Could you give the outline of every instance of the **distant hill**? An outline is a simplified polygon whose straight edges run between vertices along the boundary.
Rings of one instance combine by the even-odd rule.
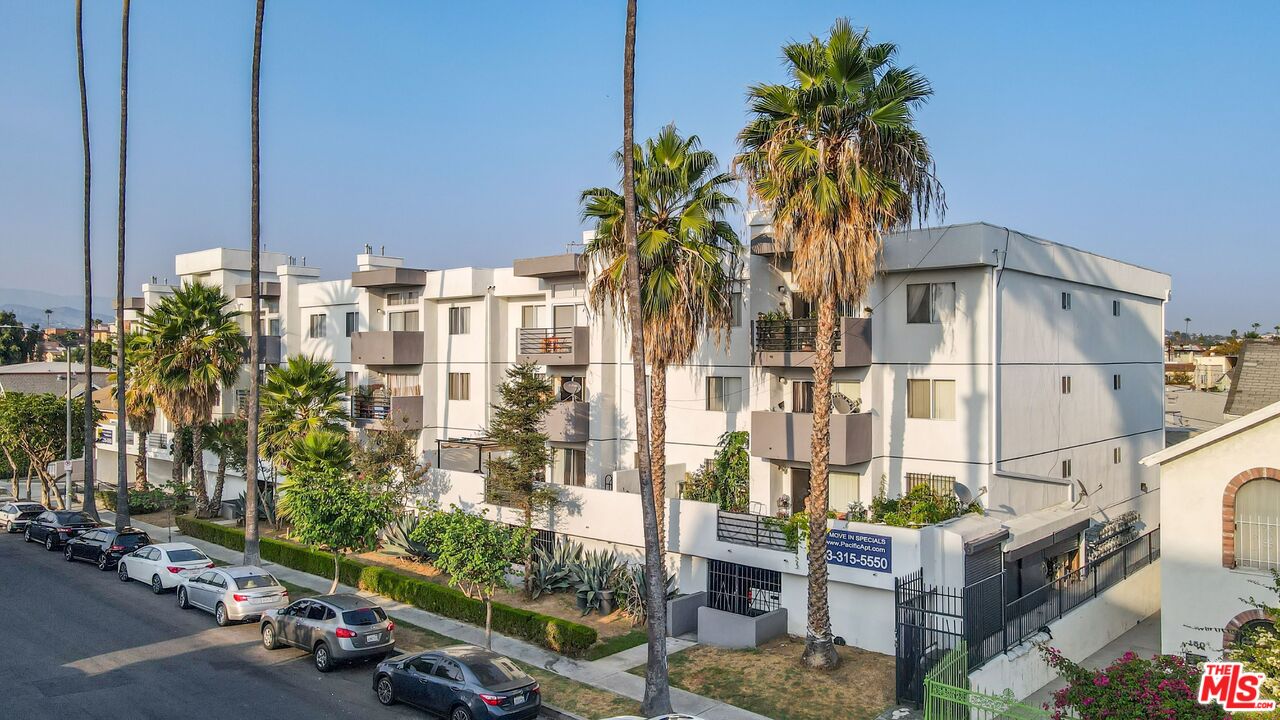
[[[55,327],[80,327],[83,323],[83,304],[81,296],[51,293],[43,291],[7,288],[0,288],[0,310],[7,310],[15,313],[18,321],[24,324],[36,323],[42,326],[46,325],[45,309],[53,310],[51,325]],[[109,323],[113,315],[111,298],[95,297],[93,301],[93,316]]]

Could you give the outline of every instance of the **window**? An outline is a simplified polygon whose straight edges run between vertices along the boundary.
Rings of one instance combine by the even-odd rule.
[[[740,288],[731,292],[730,297],[730,304],[731,316],[730,327],[741,327],[744,307],[743,304],[743,294]]]
[[[351,337],[358,329],[358,312],[345,312],[345,337]]]
[[[1072,464],[1070,459],[1062,460],[1062,475],[1063,479],[1072,477]]]
[[[1061,376],[1061,394],[1071,394],[1071,376]]]
[[[534,305],[526,305],[521,307],[521,328],[535,328],[539,327],[538,321],[540,306]]]
[[[1113,390],[1121,390],[1121,374],[1113,374]]]
[[[1112,305],[1112,315],[1118,317],[1120,314],[1120,300],[1113,300]]]
[[[460,669],[451,661],[445,660],[439,663],[436,667],[434,673],[438,677],[444,678],[452,681],[459,682],[463,679]]]
[[[927,486],[934,495],[943,498],[952,497],[955,493],[956,478],[952,476],[946,476],[922,473],[907,473],[906,478],[908,492],[918,486],[923,485]]]
[[[358,387],[359,381],[359,372],[347,371],[345,374],[346,388],[348,392],[352,392]]]
[[[1063,310],[1071,310],[1071,294],[1068,292],[1061,292],[1061,306]]]
[[[561,484],[580,487],[586,485],[586,453],[584,449],[570,448],[556,448],[553,460],[553,480]]]
[[[1280,482],[1266,478],[1248,481],[1238,489],[1235,499],[1235,553],[1236,567],[1270,570],[1280,568]]]
[[[1122,451],[1120,447],[1115,447],[1117,448],[1113,448],[1113,464],[1120,464],[1122,460]]]
[[[326,316],[323,314],[310,314],[309,338],[324,338],[326,335]]]
[[[433,659],[429,658],[420,657],[414,659],[409,662],[408,667],[413,671],[422,675],[429,676],[432,674],[434,666]]]
[[[792,397],[791,412],[798,413],[813,413],[814,385],[813,381],[791,381]]]
[[[573,305],[558,305],[553,307],[553,328],[565,328],[574,327],[577,323],[577,306]]]
[[[554,376],[553,381],[554,394],[558,402],[573,401],[581,402],[586,399],[585,377],[579,376]]]
[[[933,419],[954,420],[956,407],[954,380],[908,380],[908,417],[919,419]]]
[[[420,329],[419,317],[419,310],[395,312],[389,313],[389,329],[393,331],[416,331]]]
[[[955,304],[955,283],[921,283],[923,284],[907,284],[907,323],[912,324],[935,324],[944,322],[950,319],[954,312]]]
[[[469,334],[470,330],[470,307],[451,307],[449,310],[449,335],[458,335]]]
[[[742,388],[742,381],[741,377],[721,376],[709,376],[706,380],[706,411],[735,412],[739,410]]]
[[[470,399],[469,390],[469,385],[470,373],[449,373],[448,378],[448,399],[453,400],[464,401]]]
[[[759,568],[718,560],[708,560],[707,571],[707,605],[714,609],[746,616],[757,616],[781,608],[781,575],[779,571]]]
[[[858,473],[832,471],[829,474],[829,509],[841,512],[846,511],[851,504],[859,500],[859,491],[860,477]]]

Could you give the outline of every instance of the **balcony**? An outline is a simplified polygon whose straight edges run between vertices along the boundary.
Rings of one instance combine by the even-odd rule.
[[[544,418],[543,429],[549,441],[575,443],[587,441],[589,432],[589,403],[582,401],[562,401],[553,406]]]
[[[419,365],[423,363],[424,347],[424,332],[398,330],[396,331],[372,331],[354,332],[351,337],[351,351],[352,363],[370,366],[389,365]]]
[[[776,519],[751,513],[741,513],[718,510],[717,515],[717,539],[723,542],[782,551],[789,551],[786,536]]]
[[[581,253],[564,253],[564,254],[532,258],[518,259],[513,262],[513,274],[518,277],[535,277],[547,279],[563,278],[581,276],[585,274],[585,263]]]
[[[359,424],[376,430],[392,428],[410,430],[421,430],[423,423],[423,398],[422,394],[389,396],[383,393],[353,395],[351,399],[351,417]]]
[[[261,298],[279,298],[281,293],[281,286],[279,282],[264,281],[259,283],[260,290],[259,294]],[[252,283],[243,283],[235,285],[234,292],[235,299],[249,299],[251,296]]]
[[[353,272],[352,277],[352,286],[359,288],[423,287],[426,283],[426,271],[415,269],[399,267],[387,267]]]
[[[518,339],[517,362],[556,366],[586,365],[589,357],[589,328],[582,326],[555,328],[519,328]]]
[[[773,460],[807,463],[811,461],[812,414],[756,411],[751,414],[750,452],[752,456]],[[830,418],[830,449],[829,464],[847,466],[868,462],[872,456],[872,431],[871,414],[865,413],[832,414]]]
[[[756,320],[754,324],[754,347],[757,354],[757,364],[768,367],[812,367],[815,350],[817,319]],[[871,320],[867,318],[840,317],[835,337],[834,368],[860,367],[871,364]]]
[[[276,365],[281,363],[281,338],[278,336],[260,335],[258,339],[259,357],[258,359],[260,364],[269,365]],[[249,360],[249,352],[247,348],[243,355],[243,359],[246,364]]]
[[[134,296],[125,298],[124,309],[127,310],[138,311],[140,312],[145,310],[145,301],[143,297]],[[119,303],[113,301],[113,309],[119,309]]]

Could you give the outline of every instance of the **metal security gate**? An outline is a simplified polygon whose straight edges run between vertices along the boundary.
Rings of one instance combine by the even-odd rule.
[[[1044,710],[1018,702],[1008,690],[1002,695],[993,695],[971,688],[968,675],[969,668],[967,660],[970,654],[967,644],[962,640],[956,648],[949,652],[929,671],[924,680],[924,700],[922,706],[925,720],[1049,720],[1052,715]]]
[[[925,586],[922,569],[895,580],[896,628],[896,694],[899,701],[919,705],[924,702],[924,678],[948,652],[963,644],[963,594],[947,588]]]

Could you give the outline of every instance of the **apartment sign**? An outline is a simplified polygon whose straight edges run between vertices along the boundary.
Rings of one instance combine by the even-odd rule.
[[[833,529],[828,532],[827,541],[827,563],[836,565],[879,572],[891,572],[891,537],[887,536],[837,529]]]

